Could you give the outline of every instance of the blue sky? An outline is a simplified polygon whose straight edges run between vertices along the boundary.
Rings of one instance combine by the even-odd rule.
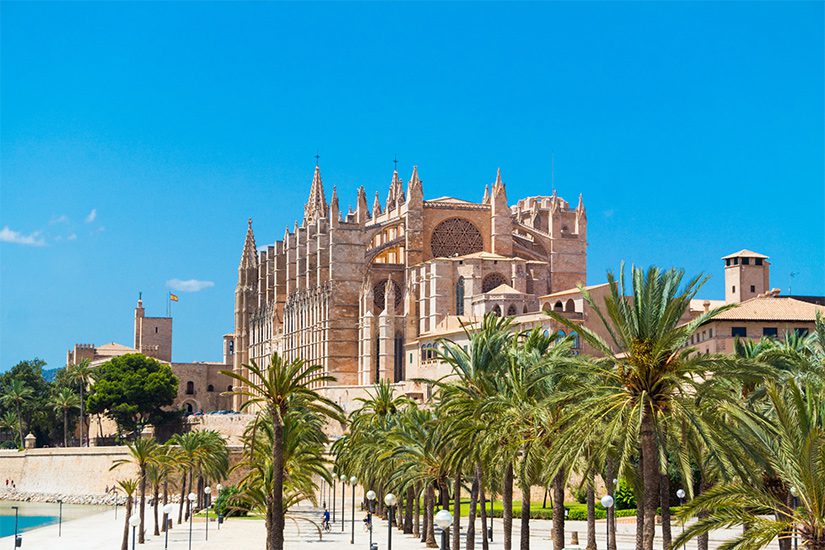
[[[199,292],[181,292],[175,310],[174,360],[219,360],[221,335],[232,330],[234,285],[248,216],[253,218],[258,245],[273,242],[301,215],[318,150],[327,193],[337,184],[343,208],[354,203],[358,184],[385,197],[395,154],[404,180],[417,163],[427,197],[451,195],[478,200],[500,166],[511,198],[551,193],[551,157],[555,156],[555,187],[570,202],[583,192],[589,220],[588,282],[598,282],[621,261],[681,267],[714,275],[702,294],[722,298],[721,256],[746,247],[772,256],[772,285],[787,291],[793,272],[793,293],[825,294],[823,143],[823,6],[822,2],[437,4],[115,3],[2,3],[0,54],[0,370],[37,355],[57,368],[74,342],[131,344],[133,306],[140,290],[149,314],[163,314],[171,279],[204,281]]]

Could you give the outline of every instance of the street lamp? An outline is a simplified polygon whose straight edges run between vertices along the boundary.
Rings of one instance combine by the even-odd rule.
[[[173,503],[168,503],[163,506],[163,513],[164,525],[165,537],[164,550],[168,549],[168,536],[170,520],[170,517],[174,512],[175,507]]]
[[[683,506],[683,501],[686,495],[685,491],[681,488],[677,490],[676,495],[679,498],[680,508]],[[684,518],[681,523],[682,523],[681,529],[682,535],[684,532]]]
[[[387,517],[388,521],[388,543],[387,550],[392,550],[392,518],[393,508],[397,501],[396,497],[393,493],[389,493],[385,495],[384,501],[388,509],[388,513]]]
[[[140,522],[140,517],[136,514],[132,514],[129,518],[128,522],[132,529],[132,550],[135,550],[136,538],[136,529]]]
[[[333,469],[331,472],[331,483],[330,483],[332,491],[332,497],[331,501],[332,505],[332,523],[334,526],[336,519],[336,515],[335,517],[336,511],[336,481],[337,477],[335,472]]]
[[[373,528],[372,523],[373,519],[372,517],[373,507],[373,503],[376,499],[376,494],[374,490],[370,490],[366,493],[366,497],[368,505],[368,515],[369,523],[368,521],[369,535],[369,546],[370,550],[372,550],[372,532]]]
[[[609,509],[613,506],[614,502],[613,496],[606,495],[601,498],[600,502],[607,512],[607,516],[609,517]],[[607,546],[609,549],[610,537],[610,523],[609,518],[606,523],[607,542]]]
[[[207,485],[204,489],[206,503],[205,501],[206,524],[205,531],[205,540],[208,541],[208,531],[209,519],[208,514],[211,503],[210,496],[211,492],[211,488]]]
[[[351,544],[354,544],[355,518],[355,487],[357,482],[357,478],[353,475],[349,480],[352,487],[351,517]]]
[[[220,530],[221,524],[223,520],[222,514],[219,512],[221,511],[216,509],[217,515],[217,529]],[[216,486],[217,494],[217,499],[220,499],[220,494],[223,487],[219,482]]]
[[[798,506],[798,493],[797,489],[792,485],[789,490],[792,497],[792,504],[794,515]],[[798,546],[798,543],[796,523],[794,520],[793,532],[794,542],[794,550],[797,550]]]
[[[57,536],[61,537],[62,535],[62,510],[63,500],[61,499],[56,500],[59,504],[59,535]]]
[[[439,526],[442,530],[441,537],[441,550],[446,550],[447,546],[447,529],[452,525],[453,517],[449,510],[445,509],[442,509],[435,515],[434,520],[435,524]]]
[[[342,520],[342,534],[345,529],[345,498],[347,477],[345,474],[341,474],[340,479],[342,483],[342,506],[341,510]]]
[[[189,550],[191,550],[192,544],[192,530],[194,510],[194,503],[197,498],[197,496],[194,492],[190,492],[187,497],[189,501],[190,505],[189,522]]]
[[[15,516],[14,539],[15,548],[16,548],[22,545],[22,537],[19,538],[18,533],[18,526],[19,506],[12,506],[11,508],[15,510]]]

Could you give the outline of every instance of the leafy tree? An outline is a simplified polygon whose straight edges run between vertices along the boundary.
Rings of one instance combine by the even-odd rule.
[[[23,432],[22,414],[24,406],[34,393],[31,387],[27,386],[23,380],[15,379],[6,385],[2,399],[3,403],[14,410],[16,416],[19,441],[21,445],[24,437]]]
[[[169,366],[141,354],[128,354],[113,358],[96,368],[94,374],[94,382],[87,400],[87,411],[92,414],[105,414],[116,422],[120,430],[126,432],[140,431],[146,424],[162,421],[164,417],[161,407],[171,405],[177,393],[178,381]]]

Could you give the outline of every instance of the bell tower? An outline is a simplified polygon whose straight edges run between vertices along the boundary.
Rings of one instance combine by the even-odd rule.
[[[770,266],[768,256],[744,249],[721,258],[725,261],[725,302],[730,303],[737,303],[748,300],[766,292],[770,289]]]

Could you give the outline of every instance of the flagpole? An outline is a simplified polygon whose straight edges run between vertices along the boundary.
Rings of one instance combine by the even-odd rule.
[[[171,292],[167,292],[167,317],[171,317]]]

